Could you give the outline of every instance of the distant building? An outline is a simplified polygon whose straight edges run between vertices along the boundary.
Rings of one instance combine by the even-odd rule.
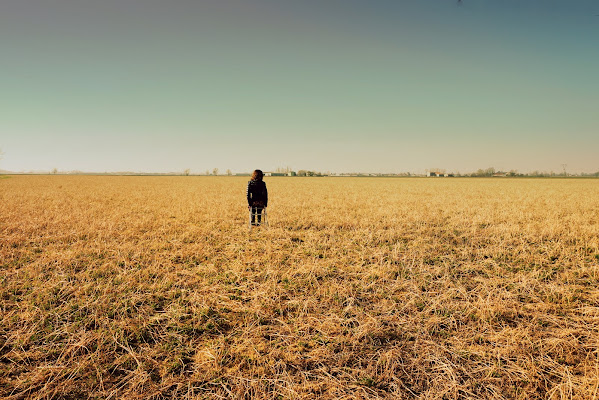
[[[454,175],[455,174],[448,173],[441,171],[435,170],[431,170],[433,171],[428,171],[426,176],[429,177],[453,177]]]
[[[296,176],[296,173],[294,172],[264,172],[264,176],[270,177],[270,176],[274,177],[281,176]]]

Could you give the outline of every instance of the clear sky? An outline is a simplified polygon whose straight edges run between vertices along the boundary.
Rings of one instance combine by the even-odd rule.
[[[564,163],[570,172],[599,171],[599,0],[463,0],[461,5],[452,0],[249,0],[8,0],[0,2],[0,147],[4,153],[0,168],[13,171],[52,170],[169,172],[188,169],[195,173],[214,168],[239,172],[288,166],[319,171],[418,172],[430,168],[466,172],[482,168],[560,171]]]

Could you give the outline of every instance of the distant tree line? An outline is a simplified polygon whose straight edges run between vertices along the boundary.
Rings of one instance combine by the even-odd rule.
[[[408,172],[392,173],[342,172],[332,173],[329,171],[324,172],[309,170],[300,170],[296,172],[289,167],[279,167],[272,171],[265,171],[265,175],[272,176],[322,177],[326,176],[349,177],[420,177],[424,176],[433,177],[471,177],[475,178],[480,177],[590,177],[599,178],[599,171],[590,173],[585,172],[577,173],[567,173],[565,164],[563,164],[563,171],[557,173],[553,171],[541,171],[537,170],[525,173],[521,173],[514,169],[507,171],[498,170],[493,167],[483,169],[479,169],[474,172],[463,173],[457,172],[449,172],[444,169],[437,168],[427,169],[425,173],[416,173]],[[250,176],[251,172],[234,173],[229,169],[219,175],[219,168],[208,169],[203,172],[194,173],[188,168],[180,172],[133,172],[129,171],[113,172],[84,172],[76,170],[68,171],[61,171],[56,168],[54,168],[49,171],[37,171],[21,172],[26,174],[43,173],[47,173],[57,175],[134,175],[161,175],[174,176],[179,175],[188,176],[192,175],[217,176]],[[3,173],[14,174],[15,172],[0,170]],[[2,158],[3,154],[0,148],[0,161]]]
[[[323,176],[323,174],[319,172],[304,170],[300,170],[297,172],[297,176]]]
[[[574,174],[564,171],[557,173],[553,171],[541,171],[537,170],[526,173],[521,173],[516,170],[504,171],[496,170],[492,168],[478,169],[476,172],[464,174],[455,173],[455,176],[470,177],[491,177],[495,176],[518,177],[572,177],[576,176],[583,177],[599,177],[599,172]]]

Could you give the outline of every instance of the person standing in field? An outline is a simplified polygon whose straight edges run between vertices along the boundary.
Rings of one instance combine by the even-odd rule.
[[[261,224],[262,212],[267,207],[268,201],[268,193],[265,182],[263,180],[263,172],[257,169],[253,173],[251,179],[248,183],[246,195],[247,194],[248,207],[251,212],[251,224],[256,226]]]

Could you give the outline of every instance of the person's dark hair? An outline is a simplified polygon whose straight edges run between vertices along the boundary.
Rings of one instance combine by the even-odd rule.
[[[262,181],[264,176],[262,171],[258,169],[256,171],[255,169],[252,175],[251,180],[258,181]]]

